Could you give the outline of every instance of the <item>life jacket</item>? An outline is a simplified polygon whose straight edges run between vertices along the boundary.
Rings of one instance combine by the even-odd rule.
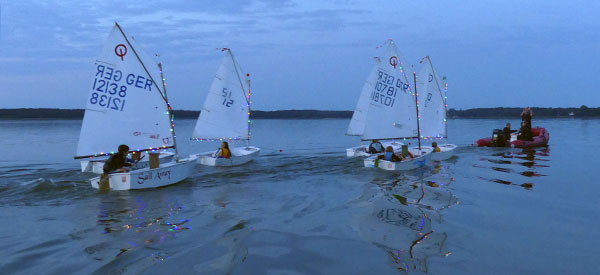
[[[435,147],[434,150],[434,152],[441,152],[441,149],[439,147]]]
[[[219,157],[224,158],[229,158],[231,157],[231,153],[230,153],[229,149],[225,148],[221,148],[221,149],[219,153]]]
[[[387,161],[392,161],[392,158],[393,152],[385,152],[384,155],[384,159]]]

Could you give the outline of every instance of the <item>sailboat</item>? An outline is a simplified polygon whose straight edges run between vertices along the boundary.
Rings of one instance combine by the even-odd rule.
[[[157,167],[137,169],[122,173],[112,173],[108,175],[110,189],[115,190],[141,189],[165,186],[184,180],[192,173],[195,167],[195,158],[178,159],[172,110],[167,98],[161,64],[157,63],[141,49],[133,39],[127,36],[116,22],[100,54],[97,58],[83,120],[75,159],[85,159],[93,161],[113,154],[120,144],[128,145],[133,156],[148,152],[158,153],[171,149],[175,151],[174,161],[158,163]],[[99,188],[100,176],[89,180],[93,188]]]
[[[219,157],[217,151],[212,151],[195,154],[200,164],[211,166],[231,166],[240,165],[251,161],[260,153],[260,148],[249,145],[250,135],[249,127],[250,105],[250,81],[241,69],[229,48],[223,48],[224,56],[221,64],[216,73],[196,124],[192,136],[192,140],[203,141],[214,141],[227,142],[246,141],[246,146],[230,148],[231,157],[227,158]]]
[[[411,139],[416,138],[419,142],[419,148],[402,148],[403,160],[398,162],[387,161],[374,156],[369,157],[364,160],[364,166],[380,168],[386,170],[408,170],[417,168],[424,165],[430,157],[432,148],[420,147],[418,113],[416,94],[412,90],[408,75],[411,75],[410,68],[398,51],[392,39],[387,41],[387,48],[378,66],[376,82],[371,92],[369,109],[363,136],[364,140],[381,139]]]
[[[378,79],[378,71],[381,61],[377,56],[375,59],[376,64],[375,64],[363,86],[358,102],[347,130],[346,135],[351,136],[363,136],[368,112],[371,99],[371,95]],[[346,149],[346,153],[347,157],[370,156],[374,155],[368,153],[368,145],[362,145]],[[391,140],[393,141],[382,142],[383,147],[392,146],[395,150],[399,150],[403,144],[400,142]]]
[[[443,88],[439,78],[434,69],[429,56],[425,56],[421,61],[422,67],[418,76],[417,82],[419,89],[418,95],[420,122],[420,137],[424,139],[429,139],[433,140],[440,139],[447,139],[447,129],[446,110],[447,106],[446,102],[445,87]],[[438,145],[440,152],[433,152],[431,159],[437,161],[445,160],[454,156],[454,150],[458,146],[446,143],[442,145]]]

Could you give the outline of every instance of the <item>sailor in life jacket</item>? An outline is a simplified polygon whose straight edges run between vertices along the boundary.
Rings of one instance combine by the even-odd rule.
[[[438,147],[437,142],[432,142],[432,146],[434,150],[432,151],[435,152],[439,152],[442,150]]]
[[[369,154],[374,154],[383,152],[383,148],[384,149],[381,143],[376,139],[375,138],[369,146],[368,151]]]
[[[394,162],[398,162],[402,161],[402,158],[395,154],[392,146],[387,146],[383,155],[379,155],[378,158],[378,159],[382,159],[388,161]]]
[[[231,157],[231,153],[229,149],[228,143],[224,141],[223,143],[222,141],[221,147],[217,152],[217,157],[220,158],[229,158]]]

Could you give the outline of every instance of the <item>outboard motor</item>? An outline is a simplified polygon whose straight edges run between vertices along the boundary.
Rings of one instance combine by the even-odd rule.
[[[492,143],[493,147],[505,147],[505,141],[504,132],[500,129],[494,129],[493,132],[492,139]]]

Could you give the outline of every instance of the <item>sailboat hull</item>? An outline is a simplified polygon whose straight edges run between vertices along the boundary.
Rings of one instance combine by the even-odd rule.
[[[363,145],[359,146],[346,149],[347,158],[348,157],[370,157],[378,154],[371,154],[367,153],[367,152],[369,145]],[[394,142],[382,142],[383,147],[385,148],[388,146],[392,146],[394,151],[400,150],[402,145],[405,145],[403,144],[404,143],[392,141]]]
[[[409,148],[409,152],[413,155],[413,158],[397,162],[388,161],[380,159],[377,159],[377,156],[373,156],[365,159],[364,162],[364,166],[370,168],[379,168],[383,170],[394,171],[403,171],[415,169],[423,166],[430,160],[431,156],[432,148],[422,147],[420,151],[418,148]]]
[[[209,166],[235,166],[244,164],[249,162],[253,160],[260,152],[260,148],[252,146],[247,147],[236,147],[231,149],[232,155],[230,158],[222,158],[216,157],[214,151],[200,153],[191,156],[198,157],[197,163]]]
[[[158,168],[153,169],[145,168],[124,173],[119,173],[109,174],[109,185],[111,190],[121,190],[144,189],[161,187],[171,185],[182,181],[188,177],[193,173],[196,163],[196,158],[190,157],[176,162],[175,161],[160,165]],[[99,189],[100,177],[96,177],[90,180],[90,182],[93,188]]]
[[[446,144],[438,146],[440,148],[440,152],[433,152],[433,147],[432,149],[431,160],[434,161],[443,161],[451,158],[456,155],[455,154],[455,150],[457,146],[453,144]],[[425,146],[428,147],[430,146]]]
[[[95,160],[84,160],[80,162],[81,166],[81,172],[90,172],[96,174],[103,174],[103,169],[104,163],[108,158],[103,159]],[[159,163],[164,164],[168,163],[174,160],[174,152],[161,152],[159,156]],[[140,161],[136,163],[132,170],[142,169],[149,166],[149,161],[146,159]]]

